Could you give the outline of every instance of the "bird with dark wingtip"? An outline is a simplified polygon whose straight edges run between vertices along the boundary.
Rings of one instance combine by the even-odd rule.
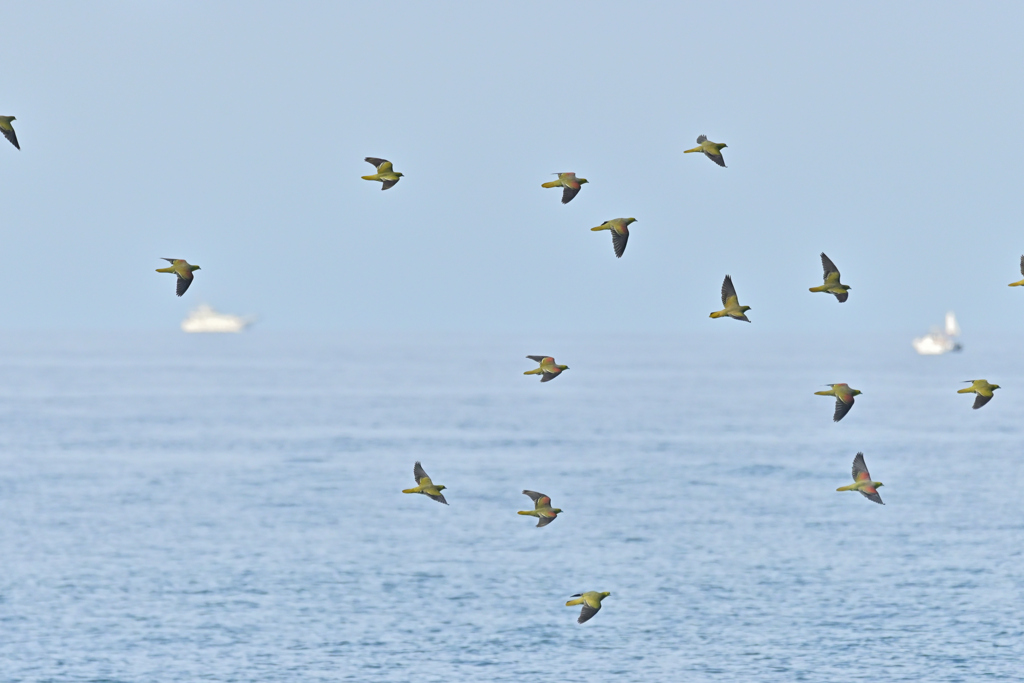
[[[585,178],[577,178],[575,172],[563,172],[555,174],[559,177],[553,181],[546,182],[541,185],[544,188],[550,188],[563,187],[561,203],[566,204],[570,202],[580,192],[582,184],[590,182]]]
[[[964,383],[970,383],[972,386],[961,389],[956,393],[976,393],[976,398],[972,408],[976,410],[987,404],[994,397],[994,390],[999,389],[1000,385],[990,384],[986,379],[980,379],[976,380],[968,380]]]
[[[745,312],[752,309],[748,306],[741,306],[738,302],[738,297],[730,275],[727,274],[724,279],[721,290],[721,297],[724,308],[722,310],[710,313],[710,318],[716,318],[729,317],[740,321],[752,322],[746,317]]]
[[[854,480],[854,484],[837,488],[836,491],[859,491],[862,495],[876,503],[884,505],[877,490],[880,487],[884,485],[881,482],[873,481],[866,467],[864,460],[863,453],[857,453],[852,465],[852,475]]]
[[[17,119],[13,116],[0,116],[0,131],[2,131],[4,135],[16,148],[20,150],[20,146],[14,129],[11,123]]]
[[[610,595],[610,592],[589,591],[579,594],[572,595],[573,599],[566,602],[566,606],[582,605],[581,613],[577,620],[577,624],[581,624],[592,618],[601,608],[602,600]]]
[[[413,488],[402,490],[403,494],[422,494],[438,502],[448,505],[447,501],[441,492],[446,486],[433,483],[422,467],[420,462],[416,461],[414,467],[414,478],[418,485]]]
[[[535,502],[535,509],[527,511],[518,511],[519,515],[533,516],[538,518],[538,522],[535,527],[543,527],[553,522],[562,510],[551,506],[551,501],[550,497],[538,492],[523,489],[522,493],[530,497]]]
[[[617,218],[606,221],[599,226],[590,229],[594,231],[611,230],[613,249],[617,258],[621,258],[625,250],[629,237],[629,233],[628,226],[637,220],[631,217],[629,218]]]
[[[1014,287],[1019,286],[1024,286],[1024,280],[1020,280],[1009,284],[1008,286]],[[1024,275],[1024,255],[1021,256],[1020,266],[1021,274]]]
[[[366,157],[364,160],[372,165],[376,168],[376,173],[371,175],[362,176],[362,180],[377,181],[382,183],[382,190],[388,190],[396,184],[404,174],[393,170],[392,162],[380,158]]]
[[[842,420],[851,409],[854,403],[854,396],[862,394],[860,390],[850,388],[848,384],[844,383],[828,384],[832,388],[827,391],[817,391],[814,395],[827,396],[834,396],[836,399],[833,421],[836,422]]]
[[[721,150],[728,146],[723,143],[716,143],[708,140],[706,136],[702,134],[697,139],[698,146],[684,151],[684,153],[695,153],[702,152],[710,159],[722,167],[726,167]]]
[[[840,303],[847,301],[848,297],[848,291],[852,288],[840,282],[840,272],[832,261],[823,252],[820,254],[824,272],[823,279],[823,285],[815,287],[809,288],[809,292],[821,292],[833,294]]]
[[[183,259],[176,259],[161,257],[166,261],[170,262],[172,265],[165,268],[156,269],[156,272],[163,273],[172,273],[177,275],[176,293],[179,298],[188,290],[193,280],[193,271],[201,269],[199,265],[192,265]]]
[[[553,357],[536,355],[532,355],[526,357],[540,364],[538,368],[522,373],[525,375],[534,375],[539,374],[543,375],[540,381],[547,382],[559,376],[562,371],[570,369],[567,365],[558,365]]]

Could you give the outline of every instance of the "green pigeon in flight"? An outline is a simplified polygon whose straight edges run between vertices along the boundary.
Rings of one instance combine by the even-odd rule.
[[[809,292],[823,292],[833,294],[840,303],[847,301],[848,297],[848,291],[852,288],[840,282],[840,272],[832,261],[823,252],[820,254],[824,273],[823,278],[824,284],[820,286],[809,288]]]
[[[709,317],[714,318],[730,317],[737,320],[751,322],[744,313],[752,307],[739,305],[737,294],[730,275],[727,274],[724,279],[721,291],[721,298],[725,309],[711,313]]]
[[[866,467],[862,453],[857,453],[852,465],[852,475],[854,480],[854,484],[837,488],[836,491],[858,491],[868,499],[880,504],[884,504],[879,495],[877,489],[883,485],[881,482],[873,481]]]
[[[447,501],[441,492],[446,486],[434,484],[430,478],[423,469],[420,462],[416,461],[414,467],[414,476],[417,486],[413,488],[403,490],[402,493],[409,494],[422,494],[438,502],[448,505]]]
[[[973,385],[960,390],[956,393],[976,393],[976,398],[972,409],[978,409],[986,404],[993,398],[994,391],[1001,386],[994,384],[990,384],[986,379],[979,379],[977,380],[967,380],[966,383],[970,383]]]
[[[201,266],[189,264],[185,259],[174,259],[165,257],[162,259],[169,262],[173,265],[165,268],[156,269],[156,272],[163,273],[172,273],[177,275],[176,293],[179,298],[187,291],[193,280],[193,271],[199,270]]]
[[[16,148],[20,150],[20,146],[16,134],[12,125],[10,124],[17,118],[13,116],[0,116],[0,131],[2,131],[4,135]]]
[[[592,618],[601,608],[602,600],[610,595],[610,592],[603,592],[590,591],[579,594],[572,595],[573,599],[566,602],[566,606],[582,605],[581,613],[576,622],[581,624]]]
[[[728,146],[723,143],[716,143],[708,140],[706,136],[702,134],[697,139],[698,146],[684,151],[684,153],[691,153],[702,152],[710,159],[722,167],[726,167],[721,150]]]
[[[610,230],[612,235],[613,248],[617,258],[621,258],[624,252],[629,236],[628,226],[637,220],[631,217],[629,218],[617,218],[606,221],[599,226],[590,229],[594,231]]]
[[[549,188],[562,187],[563,191],[561,203],[565,204],[569,203],[580,191],[582,184],[590,182],[584,178],[577,178],[575,173],[568,172],[557,173],[558,179],[541,184],[543,188]]]
[[[828,391],[817,391],[814,395],[829,396],[833,396],[836,398],[835,409],[833,420],[837,422],[843,419],[853,406],[855,396],[863,393],[859,390],[853,389],[844,383],[837,383],[835,384],[828,384],[832,388]]]
[[[539,518],[536,527],[543,527],[553,522],[562,510],[557,508],[552,508],[550,497],[538,492],[523,489],[522,493],[528,496],[534,501],[535,509],[527,511],[518,511],[519,515],[533,516]]]
[[[547,382],[559,376],[562,371],[569,369],[568,365],[558,365],[553,357],[536,355],[527,356],[527,358],[541,364],[538,368],[522,373],[525,375],[531,375],[542,374],[541,382]]]
[[[1017,286],[1024,286],[1024,279],[1007,285],[1012,287]],[[1024,275],[1024,254],[1021,257],[1021,274]]]
[[[382,183],[382,190],[387,190],[394,186],[404,174],[393,170],[393,166],[391,162],[380,158],[366,157],[365,160],[375,167],[377,172],[372,175],[362,176],[362,179],[372,181],[378,181]]]

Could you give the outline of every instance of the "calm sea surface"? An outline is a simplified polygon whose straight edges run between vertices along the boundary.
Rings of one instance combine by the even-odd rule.
[[[469,681],[1015,681],[1024,680],[1024,358],[1017,337],[969,339],[962,355],[916,357],[903,334],[849,339],[775,337],[738,325],[708,337],[283,335],[257,329],[245,335],[27,334],[0,337],[0,681],[160,682]],[[843,492],[855,452],[863,451],[886,506]],[[813,396],[823,383],[845,381],[865,392],[842,423],[832,424],[832,399]],[[566,512],[543,530],[515,511],[531,507],[523,488],[545,492]],[[415,459],[446,489],[450,507],[408,494]],[[544,385],[520,373],[532,366],[523,356],[547,353],[572,367],[563,377]],[[584,590],[612,591],[599,615],[582,626],[565,600]],[[983,376],[1006,387],[977,412],[957,382]]]

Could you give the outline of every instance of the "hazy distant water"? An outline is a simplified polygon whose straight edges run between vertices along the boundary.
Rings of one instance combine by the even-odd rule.
[[[765,336],[739,325],[715,337],[528,337],[281,335],[257,329],[245,336],[127,335],[9,335],[0,340],[0,680],[5,681],[729,681],[939,681],[1024,680],[1024,363],[1017,338],[971,339],[962,356],[917,358],[904,335],[860,339],[840,349],[832,340]],[[865,392],[842,424],[831,423],[832,401],[811,395],[822,383],[846,380]],[[833,489],[850,481],[850,462],[862,449],[887,506]],[[544,530],[514,512],[530,507],[523,487],[548,493],[566,513]],[[446,490],[450,506],[403,494],[416,459]],[[580,590],[611,590],[602,612],[581,627],[563,601]],[[955,392],[958,381],[983,376],[1006,387],[980,412]],[[534,353],[553,353],[573,369],[549,385],[521,375]]]

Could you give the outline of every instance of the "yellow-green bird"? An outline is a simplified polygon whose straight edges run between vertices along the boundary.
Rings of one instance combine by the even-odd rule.
[[[403,490],[402,493],[409,494],[422,494],[438,502],[448,505],[447,501],[441,492],[446,486],[434,484],[430,478],[423,469],[420,462],[416,461],[414,467],[414,477],[417,483],[417,487]]]
[[[2,131],[4,135],[16,148],[20,150],[20,146],[15,132],[11,123],[17,119],[13,116],[0,116],[0,131]]]
[[[862,394],[860,390],[853,389],[844,383],[838,383],[834,384],[828,384],[832,388],[828,391],[817,391],[814,395],[829,396],[834,396],[836,399],[834,416],[833,417],[834,422],[840,421],[850,410],[854,403],[854,396]]]
[[[581,185],[590,182],[584,178],[577,178],[575,173],[571,172],[565,172],[554,174],[558,176],[557,180],[547,182],[542,184],[542,188],[549,188],[562,187],[563,191],[561,203],[565,204],[569,203],[580,191]]]
[[[557,508],[552,508],[550,497],[538,492],[523,489],[522,493],[530,497],[535,502],[535,509],[528,511],[518,511],[519,515],[533,516],[538,518],[538,522],[535,527],[543,527],[553,522],[562,510]]]
[[[1007,285],[1012,287],[1017,286],[1024,286],[1024,279]],[[1021,274],[1024,275],[1024,254],[1021,257]]]
[[[579,594],[572,595],[573,599],[566,602],[566,606],[582,605],[581,613],[576,622],[582,624],[590,619],[600,611],[602,600],[610,595],[610,592],[603,592],[590,591]]]
[[[366,157],[365,160],[375,167],[377,172],[372,175],[362,176],[362,179],[372,181],[378,181],[382,183],[382,191],[389,189],[395,185],[404,174],[393,170],[393,166],[391,162],[380,158]]]
[[[722,167],[726,167],[721,151],[728,146],[723,143],[716,143],[708,140],[706,136],[702,134],[697,139],[698,146],[684,151],[684,153],[691,153],[702,152],[710,159]]]
[[[837,488],[836,491],[858,491],[868,499],[880,504],[884,504],[879,495],[877,489],[883,485],[881,482],[873,481],[866,467],[862,453],[857,453],[852,465],[852,475],[854,480],[854,484]]]
[[[993,398],[993,391],[1001,387],[995,384],[990,384],[986,379],[979,379],[977,380],[967,380],[966,383],[971,383],[972,386],[957,391],[957,393],[976,393],[976,398],[972,409],[978,409],[986,404]]]
[[[562,371],[569,369],[568,365],[558,365],[553,357],[536,355],[527,356],[527,358],[541,364],[537,369],[523,372],[524,375],[531,375],[542,374],[541,382],[547,382],[559,376]]]
[[[163,260],[170,262],[172,265],[165,268],[156,269],[156,272],[163,273],[172,273],[177,275],[177,280],[176,293],[179,298],[187,291],[193,280],[193,271],[201,269],[199,265],[192,265],[183,259],[175,259],[163,257]]]
[[[730,275],[727,274],[724,279],[721,291],[721,298],[725,309],[711,313],[709,317],[714,318],[730,317],[737,320],[751,322],[744,313],[752,307],[739,305],[737,295]]]
[[[848,297],[848,291],[852,288],[840,282],[840,272],[832,261],[823,252],[820,254],[824,273],[823,278],[824,284],[820,286],[809,288],[809,292],[823,292],[833,294],[840,303],[847,301]]]
[[[613,248],[617,258],[621,258],[624,252],[629,236],[628,226],[637,220],[631,217],[629,218],[617,218],[606,221],[599,226],[590,229],[594,231],[610,230],[612,235]]]

